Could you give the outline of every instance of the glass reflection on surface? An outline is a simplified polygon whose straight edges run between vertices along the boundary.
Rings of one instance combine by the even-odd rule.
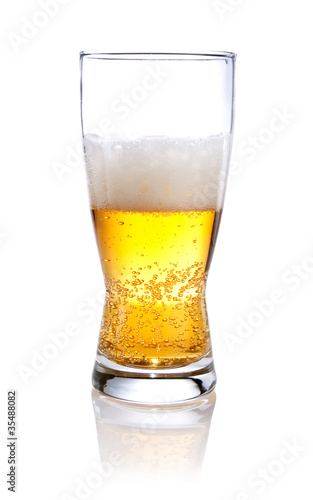
[[[164,480],[183,479],[191,480],[199,477],[207,443],[208,437],[216,396],[214,391],[203,397],[197,399],[196,403],[161,407],[147,406],[123,403],[113,400],[93,389],[92,398],[96,421],[100,458],[104,477],[109,482],[127,478],[135,481],[143,479],[159,478]]]

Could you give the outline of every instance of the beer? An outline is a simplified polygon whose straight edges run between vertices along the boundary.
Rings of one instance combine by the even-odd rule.
[[[210,339],[205,297],[205,291],[208,267],[212,254],[212,237],[217,233],[221,211],[219,202],[224,185],[223,164],[220,157],[223,140],[214,138],[200,148],[194,141],[179,143],[158,138],[152,138],[145,143],[145,150],[134,141],[127,144],[114,143],[107,146],[91,136],[85,139],[85,146],[92,213],[99,252],[105,280],[106,296],[98,346],[99,354],[118,364],[136,367],[159,368],[184,366],[200,359],[210,350]]]

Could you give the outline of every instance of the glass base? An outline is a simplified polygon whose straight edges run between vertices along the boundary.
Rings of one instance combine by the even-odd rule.
[[[193,364],[177,368],[170,368],[154,370],[152,369],[134,368],[117,364],[98,354],[93,371],[92,382],[93,386],[99,391],[106,395],[121,401],[143,404],[164,405],[177,404],[189,402],[212,391],[216,384],[216,377],[212,355],[210,353]]]

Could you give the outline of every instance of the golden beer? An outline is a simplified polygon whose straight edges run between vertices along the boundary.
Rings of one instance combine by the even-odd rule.
[[[114,362],[130,366],[160,368],[181,366],[196,361],[207,353],[210,348],[209,328],[205,300],[205,289],[207,274],[207,268],[212,232],[216,218],[216,210],[189,211],[139,212],[135,211],[92,209],[98,247],[105,279],[106,297],[98,348],[101,354]]]

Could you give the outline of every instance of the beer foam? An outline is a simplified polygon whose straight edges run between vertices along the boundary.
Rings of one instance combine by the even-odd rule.
[[[137,211],[184,211],[217,209],[222,209],[227,174],[229,153],[231,144],[231,137],[222,135],[196,139],[192,138],[171,138],[159,136],[121,140],[117,137],[104,138],[94,134],[87,134],[84,139],[85,156],[91,207],[97,209]]]

